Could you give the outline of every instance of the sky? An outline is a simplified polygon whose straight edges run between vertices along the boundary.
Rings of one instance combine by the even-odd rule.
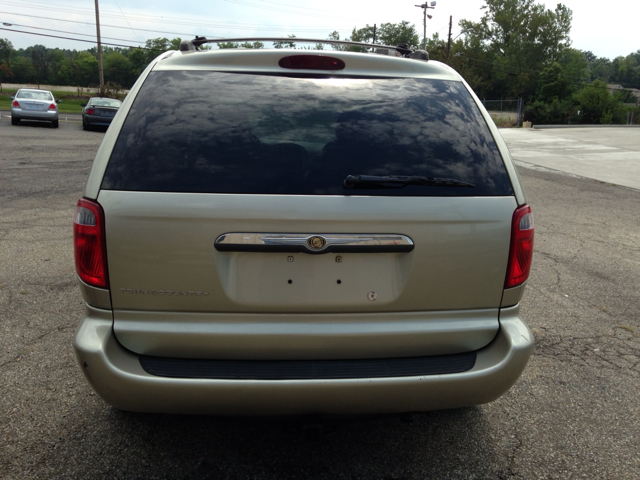
[[[176,38],[189,38],[197,35],[222,38],[265,36],[278,37],[293,34],[302,38],[326,38],[330,32],[337,30],[343,38],[348,37],[354,27],[407,20],[415,26],[421,37],[423,28],[423,10],[415,6],[425,0],[396,0],[392,2],[372,0],[211,0],[207,1],[147,0],[99,0],[102,42],[130,46],[143,46],[146,39],[159,37]],[[73,37],[95,42],[95,0],[0,0],[0,38],[7,38],[15,48],[24,48],[38,43],[51,48],[88,49],[93,44],[57,38],[20,33],[15,30],[58,36]],[[570,34],[573,48],[591,51],[597,56],[611,58],[627,55],[640,49],[640,3],[617,0],[598,2],[591,0],[565,0],[563,3],[573,11],[572,29]],[[449,17],[453,17],[453,38],[461,32],[458,23],[461,19],[476,21],[482,16],[483,0],[437,0],[436,7],[427,11],[434,18],[427,20],[427,38],[437,31],[443,39],[448,35]],[[538,1],[555,10],[556,1]]]

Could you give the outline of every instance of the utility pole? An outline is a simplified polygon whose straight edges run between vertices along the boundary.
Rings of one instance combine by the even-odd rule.
[[[373,42],[371,43],[375,44],[376,42],[376,31],[377,27],[375,23],[373,29]]]
[[[448,63],[450,51],[451,44],[452,26],[452,16],[450,16],[449,31],[448,35],[447,54],[447,63]]]
[[[426,22],[427,18],[431,19],[432,17],[431,15],[427,15],[427,9],[431,9],[435,8],[436,2],[437,1],[431,1],[430,5],[426,1],[424,4],[420,5],[415,5],[415,6],[423,9],[423,47],[425,50],[427,45],[426,34]]]
[[[98,0],[95,0],[96,23],[97,39],[98,67],[99,65],[99,81],[101,89],[104,85],[103,65],[102,60],[102,53],[100,32],[99,11]]]

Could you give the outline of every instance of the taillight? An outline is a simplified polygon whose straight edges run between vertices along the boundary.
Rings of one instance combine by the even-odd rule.
[[[321,55],[291,55],[281,58],[279,61],[279,66],[283,68],[296,69],[330,70],[341,70],[345,68],[345,62],[338,58]]]
[[[86,199],[80,199],[77,204],[74,222],[74,243],[76,270],[83,282],[96,287],[108,288],[108,282],[104,220],[104,213],[102,207],[96,202]]]
[[[12,106],[17,108],[21,108],[19,102],[16,100],[15,100],[12,102]]]
[[[56,105],[55,103],[51,103],[48,109],[49,110],[56,110]]]
[[[511,240],[505,288],[511,288],[520,285],[526,281],[529,275],[532,260],[534,236],[534,224],[531,209],[527,204],[515,210],[512,220]]]
[[[87,109],[85,113],[89,115],[94,115],[95,113],[95,109]]]

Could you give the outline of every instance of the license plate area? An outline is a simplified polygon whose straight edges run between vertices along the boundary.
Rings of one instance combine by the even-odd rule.
[[[225,293],[233,301],[244,305],[261,306],[272,309],[300,306],[306,310],[315,307],[336,307],[365,306],[374,310],[376,306],[389,304],[398,298],[404,289],[410,270],[412,253],[360,253],[313,255],[301,253],[224,252],[215,251],[216,263],[219,278]]]

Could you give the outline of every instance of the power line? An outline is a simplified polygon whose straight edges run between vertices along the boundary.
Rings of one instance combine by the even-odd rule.
[[[302,10],[314,11],[319,12],[327,12],[327,10],[325,9],[317,9],[305,7],[301,7],[289,4],[277,2],[275,2],[267,0],[261,0],[263,4],[264,3],[267,3],[284,6],[286,7],[295,8]]]
[[[212,24],[206,25],[210,28],[218,28],[243,30],[257,28],[266,31],[281,31],[286,29],[286,27],[264,27],[258,24],[230,24],[223,23],[219,24]],[[37,18],[52,21],[58,21],[70,23],[95,26],[95,22],[87,22],[34,15],[12,12],[0,11],[0,14],[14,15],[20,17]],[[136,31],[141,31],[191,37],[195,35],[193,31],[188,33],[180,32],[164,31],[152,29],[137,28]],[[324,27],[309,28],[303,27],[309,31],[327,31],[334,27]],[[101,26],[122,29],[128,29],[127,27],[112,25],[101,23]],[[208,35],[203,35],[209,38],[221,38],[220,36]]]
[[[277,12],[282,13],[286,13],[294,15],[317,18],[334,19],[338,18],[343,19],[344,17],[324,15],[320,15],[315,13],[305,13],[297,12],[285,9],[279,7],[275,7],[261,6],[261,5],[241,0],[225,0],[226,2],[241,5],[248,6],[269,11]]]
[[[0,11],[0,13],[5,14],[9,14],[18,16],[22,17],[26,17],[42,19],[53,21],[57,21],[94,26],[96,23],[78,21],[55,18],[24,14],[18,14],[14,12],[4,12]],[[155,33],[161,33],[174,35],[189,36],[193,36],[193,33],[183,33],[162,31],[158,30],[142,29],[138,28],[137,30],[141,31],[145,31]],[[111,25],[102,24],[103,27],[107,27],[123,29],[128,29],[126,27]],[[211,36],[211,38],[218,38],[220,37],[215,37]]]
[[[137,38],[138,36],[136,32],[133,29],[129,21],[125,15],[124,14],[117,1],[118,0],[114,0],[123,17],[124,17],[135,36]]]
[[[28,25],[23,25],[14,23],[4,22],[0,22],[1,23],[6,26],[14,26],[40,30],[49,31],[60,33],[63,33],[82,36],[95,37],[95,35],[78,33],[76,32],[72,32],[46,28],[40,27],[36,27]],[[135,40],[124,39],[109,37],[101,37],[103,38],[112,40],[123,41],[127,41],[141,43],[146,43],[141,41]]]
[[[237,29],[258,28],[264,30],[283,30],[291,28],[301,28],[303,27],[278,26],[265,27],[263,24],[213,23],[204,23],[176,17],[169,20],[164,20],[163,17],[157,17],[145,15],[133,15],[129,14],[128,19],[144,22],[157,23],[198,27],[214,27],[232,29]],[[43,5],[40,10],[49,10],[58,12],[73,13],[81,15],[94,15],[94,13],[87,12],[65,8],[49,8]],[[329,27],[322,27],[318,26],[309,28],[304,26],[305,30],[317,30],[342,29],[344,28],[333,25]],[[106,13],[101,15],[102,17],[119,18],[123,16],[118,14],[115,15]],[[0,0],[0,4],[15,5],[24,7],[25,6],[11,2]],[[250,7],[254,4],[246,4]],[[1,12],[4,13],[15,13],[13,12]],[[118,27],[122,29],[127,27]],[[193,36],[193,33],[188,34]],[[313,15],[317,18],[319,16]]]
[[[75,41],[95,44],[96,42],[93,40],[89,40],[66,37],[54,35],[31,32],[16,30],[5,28],[0,28],[2,30],[33,35],[49,37]],[[118,44],[101,42],[105,45],[121,47],[128,48],[138,48],[146,50],[161,50],[157,49],[137,46]]]

